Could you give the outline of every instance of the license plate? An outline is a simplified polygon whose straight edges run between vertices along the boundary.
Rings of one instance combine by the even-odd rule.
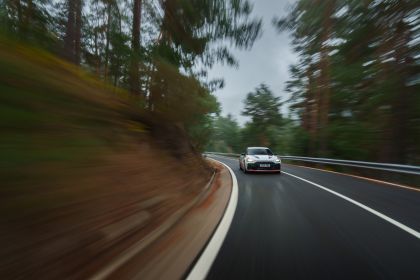
[[[270,167],[270,164],[260,164],[260,167]]]

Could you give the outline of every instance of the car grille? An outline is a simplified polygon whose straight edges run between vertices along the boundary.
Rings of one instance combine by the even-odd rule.
[[[280,169],[280,165],[279,163],[269,162],[255,162],[257,163],[249,164],[248,165],[248,169],[255,170],[276,170]],[[269,165],[269,167],[261,167],[261,165]]]

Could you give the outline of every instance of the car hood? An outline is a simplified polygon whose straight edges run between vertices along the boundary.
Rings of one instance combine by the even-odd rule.
[[[250,155],[246,156],[256,161],[275,161],[276,159],[280,159],[276,156],[262,155]]]

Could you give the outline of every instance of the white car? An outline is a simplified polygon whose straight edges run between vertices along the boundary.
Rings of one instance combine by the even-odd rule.
[[[270,149],[266,147],[248,147],[245,153],[242,153],[239,159],[239,165],[240,169],[244,171],[245,173],[250,172],[272,172],[281,173],[281,160],[278,156],[274,155]]]

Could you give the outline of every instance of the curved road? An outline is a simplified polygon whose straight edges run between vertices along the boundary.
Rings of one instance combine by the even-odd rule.
[[[373,279],[420,279],[420,237],[415,235],[420,233],[420,192],[396,187],[338,174],[284,164],[282,170],[308,181],[286,174],[244,174],[239,169],[237,159],[211,156],[233,168],[238,181],[239,192],[238,203],[232,223],[222,246],[208,274],[207,279]],[[377,211],[376,215],[362,207]],[[395,225],[386,219],[394,221]]]

